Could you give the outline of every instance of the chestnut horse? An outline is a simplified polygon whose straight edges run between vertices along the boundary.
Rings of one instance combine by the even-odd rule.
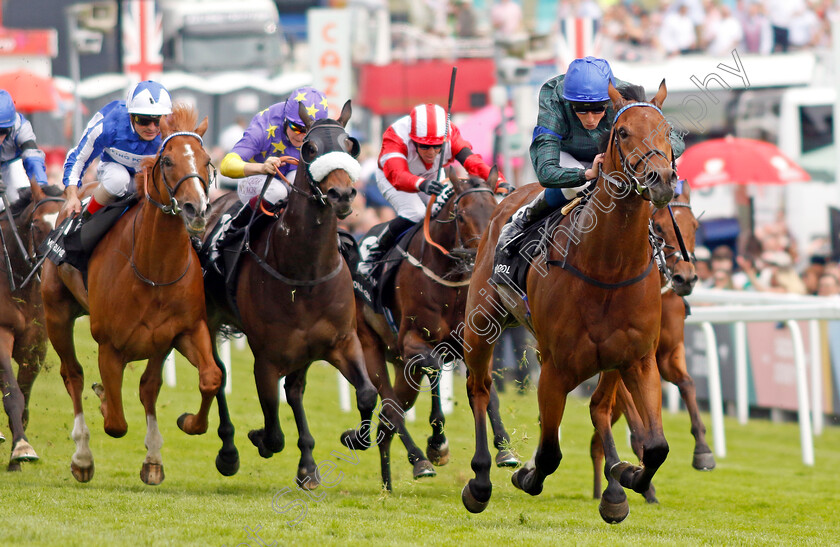
[[[467,292],[479,240],[497,206],[493,191],[497,182],[497,171],[494,167],[486,182],[476,177],[460,180],[452,168],[448,173],[454,193],[429,226],[430,240],[441,246],[442,250],[426,241],[419,230],[406,245],[405,260],[399,265],[394,284],[394,304],[391,311],[400,331],[395,337],[383,315],[377,314],[358,297],[356,304],[359,336],[363,345],[368,373],[383,401],[394,401],[394,406],[383,404],[378,434],[383,484],[391,491],[390,447],[394,432],[398,432],[407,450],[415,479],[436,475],[433,465],[445,465],[449,459],[449,446],[444,432],[445,418],[441,408],[439,378],[445,359],[450,367],[463,353],[461,337]],[[428,376],[432,393],[432,404],[429,419],[433,431],[427,442],[426,458],[406,431],[403,414],[415,404],[423,375]],[[493,390],[489,410],[495,434],[493,443],[499,451],[496,461],[498,466],[516,466],[520,462],[505,448],[510,440],[501,423],[498,410],[498,398]],[[393,387],[389,377],[386,360],[394,364],[395,372]]]
[[[376,401],[376,392],[367,375],[362,348],[356,333],[355,304],[350,270],[339,252],[337,219],[348,217],[356,191],[353,185],[359,175],[358,142],[347,135],[344,128],[353,111],[348,100],[337,119],[312,120],[301,103],[300,115],[308,130],[301,151],[302,163],[297,170],[286,207],[280,218],[250,242],[242,259],[236,287],[237,310],[227,300],[224,286],[220,279],[208,277],[206,289],[211,330],[215,334],[225,325],[231,325],[246,335],[254,357],[254,375],[265,427],[249,432],[248,437],[265,459],[284,449],[285,440],[278,418],[278,380],[286,376],[285,390],[298,428],[298,445],[301,455],[296,478],[302,488],[313,489],[319,484],[313,453],[314,441],[307,424],[302,403],[306,372],[313,361],[323,359],[334,365],[355,388],[363,429],[368,430]],[[239,460],[224,391],[217,394],[220,417],[219,435],[223,443],[215,463],[219,472],[227,476],[238,472]],[[226,205],[217,207],[216,219],[238,198],[234,192],[219,199]],[[342,433],[342,440],[347,445],[355,430]]]
[[[493,346],[503,328],[518,322],[525,324],[535,335],[542,364],[538,393],[541,433],[534,459],[512,475],[513,485],[534,496],[542,491],[545,478],[556,470],[561,460],[558,432],[568,393],[585,380],[603,370],[617,369],[630,392],[645,426],[643,468],[619,460],[609,422],[590,412],[606,451],[606,468],[626,487],[643,493],[669,452],[661,421],[661,389],[655,359],[660,327],[660,286],[649,239],[650,211],[645,198],[661,209],[672,200],[676,180],[668,124],[659,108],[667,95],[664,80],[651,103],[627,101],[610,85],[609,94],[616,112],[600,175],[588,199],[549,234],[545,260],[535,257],[524,289],[489,282],[493,274],[495,247],[503,223],[522,205],[532,200],[542,187],[533,184],[516,191],[500,204],[481,242],[467,301],[465,339],[468,394],[475,421],[476,446],[472,464],[475,475],[462,490],[462,501],[469,511],[478,513],[488,506],[492,489],[485,417],[492,384],[491,365]],[[610,523],[622,521],[630,511],[626,499],[618,499],[607,490],[599,508],[602,518]]]
[[[32,270],[36,250],[54,227],[63,200],[57,187],[49,187],[50,196],[34,179],[30,182],[31,192],[21,192],[20,198],[13,208],[15,225],[24,249],[20,247],[4,212],[0,221],[8,262],[3,258],[3,270],[0,274],[0,370],[0,381],[2,385],[3,403],[13,437],[9,466],[9,470],[20,470],[20,462],[39,460],[36,452],[28,442],[25,431],[28,421],[28,406],[33,384],[44,362],[47,346],[39,277]],[[17,379],[12,370],[12,358],[19,364]],[[14,282],[14,291],[9,280]]]
[[[79,271],[66,264],[57,267],[51,261],[45,264],[42,286],[48,335],[61,361],[61,373],[73,404],[75,417],[72,436],[77,448],[71,459],[71,470],[77,481],[86,482],[93,478],[94,466],[82,405],[83,371],[74,351],[73,330],[76,318],[89,312],[91,333],[99,347],[98,358],[102,384],[93,386],[100,399],[106,434],[121,438],[127,431],[121,396],[124,369],[127,362],[149,359],[140,383],[140,399],[146,411],[147,432],[145,440],[147,452],[140,475],[145,484],[159,484],[164,478],[161,454],[162,438],[158,428],[155,405],[160,390],[163,361],[173,347],[198,368],[201,403],[198,414],[182,414],[177,424],[187,434],[202,434],[207,430],[210,405],[222,382],[222,375],[213,359],[211,339],[207,324],[202,271],[190,238],[205,231],[211,166],[201,138],[207,127],[206,117],[196,128],[197,113],[189,106],[176,105],[172,114],[161,119],[162,142],[158,155],[145,161],[136,177],[137,193],[142,199],[124,214],[97,245],[89,261],[87,292]]]
[[[694,264],[683,257],[674,224],[675,220],[683,239],[686,252],[693,255],[698,222],[691,209],[689,184],[684,181],[681,188],[670,205],[674,215],[673,221],[667,208],[654,210],[653,219],[654,234],[663,239],[669,252],[665,255],[667,271],[661,276],[662,300],[660,339],[656,354],[657,365],[661,376],[666,380],[677,385],[690,417],[692,435],[696,438],[692,464],[694,468],[700,470],[712,470],[715,466],[714,457],[705,439],[706,429],[702,421],[697,403],[694,383],[687,371],[685,356],[684,334],[686,307],[683,297],[691,293],[697,280]],[[631,443],[636,454],[641,457],[642,446],[639,441],[641,424],[629,394],[616,371],[602,372],[603,379],[599,384],[600,394],[593,394],[593,399],[600,398],[603,406],[602,411],[612,413],[611,420],[613,424],[625,413],[631,430]],[[590,446],[594,472],[593,496],[598,500],[601,496],[601,478],[600,471],[604,454],[600,440],[595,433]],[[644,494],[649,503],[656,503],[655,491],[652,484]],[[610,397],[613,386],[615,390]]]

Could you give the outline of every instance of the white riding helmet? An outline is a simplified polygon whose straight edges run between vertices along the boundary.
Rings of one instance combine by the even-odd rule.
[[[127,109],[130,114],[134,114],[154,116],[163,116],[172,113],[172,102],[168,91],[160,84],[150,80],[137,83],[129,92],[126,99],[126,103]]]

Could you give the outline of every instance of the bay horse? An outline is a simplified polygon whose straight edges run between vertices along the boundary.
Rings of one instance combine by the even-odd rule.
[[[286,376],[285,390],[298,428],[298,446],[301,452],[296,479],[301,488],[314,489],[320,484],[313,455],[314,439],[309,430],[302,403],[307,369],[314,360],[327,360],[355,387],[363,431],[368,429],[376,401],[376,392],[366,372],[362,350],[356,331],[355,307],[351,273],[338,248],[338,220],[350,215],[360,168],[357,159],[359,143],[347,135],[345,127],[353,111],[348,100],[337,119],[312,120],[301,103],[299,112],[307,131],[301,150],[301,158],[286,206],[281,216],[246,245],[236,283],[236,308],[227,300],[223,280],[208,275],[206,290],[211,331],[214,335],[225,325],[231,325],[245,334],[254,357],[254,373],[257,391],[264,417],[264,427],[249,432],[248,437],[265,459],[283,450],[285,443],[278,416],[278,380]],[[216,460],[217,470],[227,476],[237,473],[239,461],[224,391],[220,390],[217,396],[220,416],[219,435],[223,443]],[[218,199],[214,221],[238,198],[233,192]],[[356,432],[350,429],[341,434],[342,443],[349,445]]]
[[[203,146],[202,137],[207,127],[207,117],[196,127],[197,113],[193,108],[179,103],[170,115],[161,119],[162,144],[156,157],[145,160],[136,176],[138,203],[126,211],[96,246],[88,265],[87,291],[79,271],[66,264],[45,263],[42,286],[48,335],[61,361],[61,373],[74,407],[73,439],[77,447],[71,461],[71,473],[80,482],[90,481],[95,470],[82,406],[83,370],[76,356],[73,338],[74,320],[88,312],[92,336],[98,344],[98,360],[102,384],[93,387],[100,400],[106,434],[119,438],[127,432],[121,393],[124,369],[127,362],[148,359],[138,392],[146,413],[147,431],[145,442],[147,453],[140,474],[142,482],[155,486],[165,479],[161,455],[162,438],[157,423],[155,404],[160,390],[163,361],[173,347],[198,369],[201,404],[197,414],[182,414],[177,421],[179,428],[190,435],[206,432],[210,406],[223,378],[214,361],[206,316],[201,265],[190,239],[204,232],[209,207],[207,194],[211,178],[210,158]]]
[[[13,438],[8,470],[20,470],[20,462],[39,460],[38,456],[24,433],[28,423],[28,406],[33,384],[44,362],[47,349],[43,307],[38,272],[32,272],[36,251],[54,226],[63,200],[57,187],[42,187],[32,179],[29,191],[22,191],[18,200],[11,209],[17,231],[24,248],[19,247],[5,212],[0,219],[6,251],[0,276],[0,381],[2,385],[3,403]],[[14,376],[12,358],[18,363],[18,375]]]
[[[445,465],[449,459],[449,446],[444,432],[445,418],[441,407],[439,378],[446,361],[451,365],[463,355],[461,335],[467,293],[478,243],[497,205],[494,193],[499,171],[494,167],[485,181],[477,177],[459,180],[454,169],[449,169],[448,176],[454,192],[429,226],[429,241],[424,240],[423,231],[417,231],[405,245],[404,260],[398,267],[395,280],[392,314],[399,331],[395,336],[384,315],[376,313],[357,295],[357,321],[368,373],[383,401],[378,434],[382,481],[388,490],[392,489],[390,466],[390,447],[394,432],[398,432],[406,448],[415,479],[435,475],[434,466]],[[416,403],[424,374],[429,378],[432,402],[429,420],[433,433],[428,439],[425,457],[405,428],[404,413]],[[489,411],[494,430],[494,444],[499,451],[496,461],[498,466],[515,466],[520,463],[508,449],[510,440],[501,423],[498,410],[498,397],[493,389]],[[393,386],[390,380],[386,360],[394,364]]]
[[[462,489],[462,501],[469,512],[479,513],[488,506],[492,490],[485,416],[492,384],[491,365],[493,345],[504,327],[523,322],[536,338],[542,366],[538,389],[541,434],[536,452],[531,461],[512,475],[514,486],[532,495],[540,494],[546,477],[556,470],[562,457],[558,433],[568,393],[588,378],[604,370],[617,369],[632,396],[644,426],[642,468],[619,460],[609,422],[590,412],[606,452],[606,468],[623,486],[643,493],[669,452],[661,422],[661,390],[655,357],[660,325],[660,286],[649,238],[650,213],[646,198],[658,208],[665,207],[673,197],[676,178],[670,141],[670,127],[659,108],[667,95],[664,79],[651,103],[624,99],[611,84],[608,91],[616,114],[598,179],[589,197],[548,236],[544,257],[537,256],[532,262],[524,288],[489,282],[493,274],[495,248],[501,227],[518,208],[533,199],[543,189],[535,183],[517,190],[500,204],[480,244],[467,300],[464,344],[468,369],[467,390],[475,421],[476,448],[471,464],[476,476]],[[606,491],[599,508],[602,518],[609,523],[622,521],[630,511],[627,502]]]
[[[684,334],[686,307],[683,297],[691,293],[697,281],[697,276],[694,263],[682,256],[679,239],[674,226],[675,221],[683,239],[686,252],[693,256],[696,231],[699,224],[691,209],[689,184],[684,180],[669,207],[673,210],[673,221],[667,208],[654,210],[652,218],[654,233],[663,240],[668,253],[664,255],[667,271],[660,276],[662,298],[660,338],[656,353],[656,360],[660,375],[666,380],[677,385],[690,417],[691,432],[695,439],[692,467],[699,470],[712,470],[715,466],[714,457],[705,437],[706,432],[697,403],[694,383],[687,371],[685,355]],[[627,418],[631,431],[631,442],[634,452],[641,457],[643,448],[640,442],[639,433],[642,426],[630,396],[616,371],[602,372],[604,379],[597,388],[604,391],[593,398],[599,398],[604,406],[598,411],[611,412],[611,420],[614,425],[623,413]],[[604,454],[600,439],[594,433],[591,444],[591,455],[594,472],[593,495],[597,500],[601,497],[601,470]],[[644,494],[645,498],[649,503],[656,503],[655,490],[652,484]]]

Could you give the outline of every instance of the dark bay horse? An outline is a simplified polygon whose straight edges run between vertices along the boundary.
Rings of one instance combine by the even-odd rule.
[[[216,333],[224,325],[232,325],[246,335],[254,357],[254,373],[257,390],[264,417],[264,427],[250,432],[248,437],[265,459],[284,449],[285,440],[278,418],[278,380],[286,376],[285,390],[298,428],[298,445],[301,455],[296,478],[302,488],[313,489],[319,484],[313,455],[314,441],[307,424],[302,403],[306,373],[313,360],[326,360],[336,367],[355,388],[363,429],[368,431],[376,400],[376,392],[367,375],[362,348],[357,335],[354,296],[350,271],[338,248],[338,218],[346,218],[352,211],[351,203],[356,193],[353,183],[359,177],[358,143],[344,132],[352,111],[348,100],[338,118],[313,121],[301,104],[300,113],[308,131],[301,149],[301,159],[285,210],[280,218],[254,238],[249,251],[243,255],[236,288],[237,311],[231,307],[220,279],[208,278],[206,291],[212,332]],[[218,395],[220,418],[219,435],[224,443],[215,462],[222,475],[233,475],[239,468],[238,452],[234,444],[234,430],[228,411],[223,389]],[[238,197],[234,194],[220,198],[219,215]],[[356,432],[350,429],[340,436],[346,445]]]
[[[145,442],[147,453],[140,475],[145,484],[159,484],[164,478],[161,452],[162,438],[158,428],[155,405],[162,381],[162,362],[173,347],[198,368],[201,403],[198,414],[182,414],[177,425],[188,434],[201,434],[207,430],[210,405],[222,382],[222,375],[214,361],[206,316],[202,271],[190,238],[205,231],[211,166],[201,138],[207,127],[206,118],[196,127],[197,113],[189,106],[176,105],[172,114],[161,119],[162,144],[157,156],[144,164],[136,177],[137,193],[142,199],[122,216],[98,244],[89,261],[88,288],[86,292],[79,271],[66,264],[56,267],[51,261],[45,264],[42,287],[49,338],[61,360],[61,373],[73,404],[75,417],[72,436],[77,446],[70,465],[74,478],[83,483],[93,478],[94,466],[82,405],[83,371],[74,351],[73,329],[76,318],[89,312],[91,332],[99,347],[98,358],[102,384],[93,386],[100,399],[106,434],[120,438],[128,431],[120,395],[126,362],[149,359],[140,383],[140,397],[146,413],[147,431]]]
[[[58,189],[52,186],[49,197],[34,179],[30,184],[31,192],[21,192],[20,198],[13,208],[15,225],[24,249],[20,247],[4,212],[0,221],[8,262],[4,258],[0,279],[0,381],[2,385],[3,403],[13,438],[9,466],[9,470],[20,470],[20,462],[39,460],[36,452],[28,442],[25,431],[28,421],[28,407],[33,383],[43,365],[47,349],[43,307],[40,289],[40,280],[36,274],[29,275],[34,265],[35,251],[54,227],[63,199],[57,196]],[[13,371],[12,358],[19,364],[17,379]],[[14,291],[9,280],[14,282]]]
[[[697,280],[694,264],[682,257],[679,241],[668,209],[656,209],[653,214],[654,233],[663,239],[668,251],[665,256],[668,273],[661,275],[662,303],[660,338],[656,353],[657,365],[661,376],[666,380],[677,385],[690,417],[692,434],[696,439],[692,465],[697,470],[712,470],[715,466],[714,457],[705,439],[706,429],[702,421],[697,403],[694,383],[687,371],[685,355],[684,334],[686,308],[683,297],[691,293]],[[603,372],[598,388],[605,391],[597,395],[604,407],[602,411],[612,413],[611,418],[613,425],[624,413],[630,425],[632,446],[637,455],[641,456],[642,450],[639,433],[642,426],[628,393],[616,371]],[[690,200],[690,188],[687,182],[682,182],[681,190],[670,204],[687,252],[693,255],[695,244],[695,235],[699,224],[692,211]],[[601,497],[601,470],[604,454],[600,440],[595,433],[590,446],[594,472],[593,496],[597,499]],[[655,491],[652,485],[643,495],[650,504],[656,502]]]
[[[394,283],[393,318],[400,331],[395,336],[383,315],[375,313],[361,298],[357,298],[357,320],[368,372],[383,401],[378,434],[383,484],[391,491],[390,447],[394,432],[398,432],[408,452],[408,460],[413,466],[414,478],[436,475],[432,465],[445,465],[449,459],[449,445],[444,433],[445,418],[441,408],[439,378],[445,360],[450,365],[463,355],[462,332],[467,292],[479,239],[486,228],[496,206],[493,189],[497,183],[497,171],[494,167],[486,182],[476,177],[460,180],[452,168],[448,174],[454,193],[429,226],[430,240],[443,247],[443,251],[424,240],[423,231],[418,231],[408,243]],[[432,405],[429,421],[433,431],[427,442],[426,458],[406,430],[403,415],[416,402],[423,375],[428,376],[432,394]],[[490,414],[495,434],[494,443],[498,451],[497,466],[516,466],[520,462],[506,449],[510,440],[499,419],[498,398],[494,391],[491,395]],[[395,365],[393,386],[390,380],[386,360]]]
[[[661,389],[655,358],[660,326],[660,286],[658,273],[653,270],[653,253],[649,240],[650,201],[660,209],[672,200],[676,178],[669,135],[671,130],[659,107],[667,95],[664,80],[651,103],[627,101],[610,85],[609,92],[616,114],[598,181],[590,197],[549,234],[545,254],[534,259],[524,288],[490,282],[496,245],[502,224],[522,205],[530,201],[542,188],[532,184],[513,193],[500,204],[481,242],[467,301],[464,344],[468,369],[467,389],[475,421],[476,446],[472,464],[475,475],[461,492],[465,507],[473,513],[485,510],[492,492],[485,414],[490,399],[492,347],[504,327],[520,322],[525,324],[535,335],[542,364],[538,393],[541,433],[534,459],[511,476],[514,486],[534,496],[542,492],[544,479],[556,470],[562,457],[558,433],[568,393],[586,379],[604,370],[617,369],[633,398],[644,426],[642,468],[619,460],[609,422],[590,412],[606,451],[606,467],[622,486],[643,493],[669,452],[661,421]],[[621,522],[630,510],[627,502],[605,491],[599,510],[606,522]]]

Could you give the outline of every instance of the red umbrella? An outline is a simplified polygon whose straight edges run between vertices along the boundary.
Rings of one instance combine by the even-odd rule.
[[[694,188],[700,188],[723,184],[783,184],[808,181],[811,177],[773,144],[761,141],[728,136],[724,138],[709,140],[689,147],[677,161],[679,178],[687,178]]]
[[[0,74],[0,88],[9,92],[15,103],[16,110],[27,113],[38,111],[54,111],[58,106],[58,92],[52,79],[38,75],[23,69]]]

